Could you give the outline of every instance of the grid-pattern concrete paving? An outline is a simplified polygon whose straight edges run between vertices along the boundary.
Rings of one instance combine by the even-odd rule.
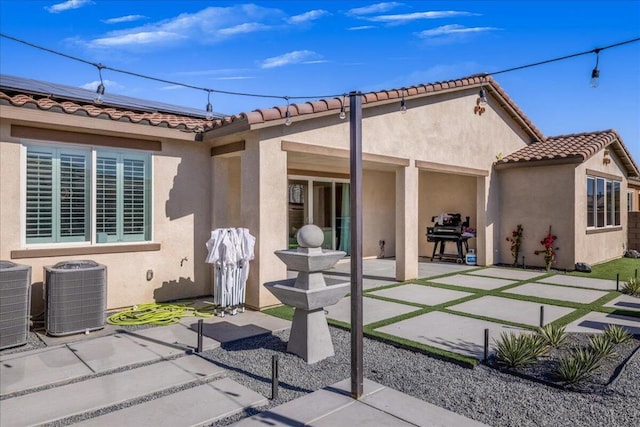
[[[170,387],[223,374],[223,369],[196,356],[186,356],[175,360],[161,362],[131,370],[89,379],[85,381],[69,384],[9,399],[3,400],[0,416],[0,423],[3,427],[36,425],[53,422],[60,419],[102,408],[160,391]]]
[[[496,278],[485,277],[462,274],[457,274],[455,275],[433,279],[431,279],[432,282],[463,287],[473,288],[475,289],[492,290],[517,283],[514,281]]]
[[[418,278],[429,278],[442,275],[463,272],[476,269],[480,267],[462,264],[438,262],[420,262],[418,266]]]
[[[417,307],[364,297],[363,300],[363,324],[365,325],[419,310]],[[328,312],[326,317],[339,321],[350,324],[351,307],[350,304],[350,297],[346,297],[341,300],[336,305],[324,308]]]
[[[504,291],[502,292],[550,299],[554,300],[565,301],[587,304],[592,302],[608,294],[608,292],[586,289],[571,288],[564,286],[560,286],[542,283],[527,283]]]
[[[616,290],[616,280],[611,280],[588,278],[576,276],[572,276],[556,274],[552,276],[541,279],[538,281],[545,283],[585,288],[609,291]]]
[[[413,284],[408,284],[369,293],[369,295],[374,295],[393,299],[421,304],[429,306],[432,306],[455,300],[466,297],[473,294],[472,293],[457,291],[429,286]]]
[[[631,333],[636,335],[640,335],[640,318],[620,315],[616,314],[610,314],[598,312],[591,312],[566,326],[566,332],[578,332],[591,333],[603,331],[608,326],[613,324],[624,327]]]
[[[482,359],[484,352],[484,328],[489,329],[490,337],[490,347],[494,350],[493,339],[498,339],[502,332],[509,332],[522,333],[522,329],[502,324],[442,312],[434,311],[376,329],[377,331],[403,338],[416,342],[474,358]]]
[[[510,299],[491,296],[485,296],[480,298],[448,307],[448,309],[464,313],[495,319],[534,326],[538,326],[540,321],[540,307],[544,306],[544,324],[550,323],[574,311],[573,309],[559,306]]]
[[[263,396],[248,389],[228,378],[224,378],[216,381],[191,388],[101,416],[84,421],[73,425],[102,427],[106,426],[198,426],[207,424],[241,411],[247,408],[254,407],[266,404],[268,400]]]
[[[610,307],[622,310],[636,311],[640,311],[640,298],[628,295],[621,295],[603,306]]]
[[[537,271],[532,271],[513,269],[502,268],[498,268],[492,267],[469,272],[467,274],[492,277],[506,279],[515,280],[517,281],[530,280],[548,273]]]

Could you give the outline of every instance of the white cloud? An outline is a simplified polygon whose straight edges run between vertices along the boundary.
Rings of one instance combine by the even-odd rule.
[[[100,48],[117,46],[131,48],[141,45],[148,47],[153,44],[164,47],[168,43],[173,43],[188,40],[199,43],[214,43],[235,36],[250,32],[263,31],[282,24],[284,13],[278,9],[261,7],[253,4],[245,4],[226,7],[208,7],[194,13],[183,13],[168,19],[125,30],[112,31],[102,36],[87,42],[88,47]]]
[[[112,80],[105,79],[101,82],[103,82],[104,87],[112,90],[119,91],[124,89],[125,87]],[[94,80],[96,81],[89,82],[80,86],[83,89],[95,91],[100,83],[100,80]]]
[[[90,43],[94,47],[113,47],[137,45],[161,44],[173,39],[173,41],[186,37],[179,34],[165,31],[141,31],[143,32],[123,34],[116,36],[95,39]]]
[[[248,76],[230,76],[226,77],[218,77],[214,79],[216,80],[244,80],[253,79],[256,77]]]
[[[287,22],[291,24],[300,24],[312,21],[320,18],[324,16],[329,15],[328,11],[320,9],[316,10],[313,10],[297,15],[291,17],[287,19]]]
[[[51,13],[59,13],[65,11],[79,8],[93,3],[91,0],[67,0],[67,1],[60,3],[55,4],[49,7],[45,7],[46,10]]]
[[[425,19],[435,19],[466,16],[478,16],[474,13],[461,11],[428,11],[426,12],[419,12],[404,14],[382,15],[367,17],[363,18],[375,22],[396,23],[402,23],[410,21]]]
[[[499,30],[499,28],[493,27],[466,27],[457,24],[448,25],[442,26],[428,30],[422,31],[416,34],[422,38],[427,38],[443,36],[462,34],[475,33],[482,32]]]
[[[357,8],[350,9],[347,13],[349,15],[355,15],[357,16],[388,12],[390,10],[403,5],[402,3],[396,2],[383,2],[368,6]]]
[[[174,90],[187,89],[183,86],[179,85],[171,85],[167,86],[164,86],[159,89],[169,91]]]
[[[265,69],[279,67],[283,66],[311,61],[320,56],[316,53],[308,50],[302,50],[300,51],[294,51],[278,56],[265,59],[260,66],[261,68]]]
[[[325,60],[312,60],[308,61],[304,61],[301,63],[306,64],[317,64],[328,63],[331,61]]]
[[[377,28],[374,26],[367,25],[363,26],[359,26],[351,27],[347,28],[347,30],[352,31],[356,31],[367,30]]]
[[[104,20],[103,21],[104,23],[109,24],[115,24],[128,22],[132,22],[144,19],[148,18],[147,17],[143,15],[127,15],[125,16],[117,17]]]
[[[253,22],[251,23],[245,23],[234,26],[233,27],[223,28],[219,30],[219,34],[227,36],[230,36],[238,34],[243,34],[255,32],[260,31],[265,31],[271,29],[271,27],[263,24]]]

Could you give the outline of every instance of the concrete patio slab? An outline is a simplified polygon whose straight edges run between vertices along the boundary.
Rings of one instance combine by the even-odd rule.
[[[144,329],[136,331],[128,331],[124,334],[127,338],[151,351],[159,356],[164,358],[191,351],[197,348],[197,319],[194,330],[181,323],[152,328]],[[220,346],[220,342],[208,336],[203,331],[203,349],[206,350],[216,348]]]
[[[319,426],[462,426],[476,427],[485,425],[473,420],[365,379],[363,397],[359,400],[350,399],[350,380],[346,380],[241,421],[234,425],[243,427],[254,426],[270,426],[275,427],[311,425]]]
[[[264,405],[269,401],[261,395],[252,391],[230,379],[226,378],[198,386],[137,405],[84,421],[73,425],[88,426],[124,426],[129,425],[146,426],[158,426],[162,425],[173,426],[196,426],[208,424],[218,419],[232,415],[248,408]]]
[[[175,360],[161,362],[126,371],[94,378],[84,381],[65,385],[9,399],[3,400],[0,415],[0,423],[3,427],[36,425],[53,422],[60,419],[109,406],[160,391],[164,389],[197,380],[220,375],[224,370],[196,356],[187,356]]]
[[[597,279],[557,274],[546,278],[540,279],[539,282],[561,285],[609,291],[616,290],[616,281],[614,280]]]
[[[376,329],[378,331],[455,353],[475,358],[481,360],[484,355],[484,329],[489,329],[490,339],[490,351],[495,351],[495,345],[494,340],[499,338],[501,332],[508,332],[523,333],[522,329],[502,324],[435,311]]]
[[[628,295],[621,295],[603,306],[610,307],[622,310],[640,311],[640,298]]]
[[[547,274],[546,272],[521,270],[516,269],[504,268],[491,267],[478,270],[467,273],[468,274],[514,280],[519,281],[526,280],[530,280],[537,277]]]
[[[468,275],[466,274],[458,274],[454,275],[430,280],[431,282],[445,284],[478,289],[489,290],[496,289],[516,283],[514,281],[502,279]]]
[[[591,312],[566,326],[566,332],[578,332],[591,333],[600,332],[610,325],[616,325],[624,327],[631,333],[636,335],[640,335],[640,318],[633,317],[614,314],[610,314],[597,312]]]
[[[418,278],[428,278],[448,274],[463,272],[479,268],[478,266],[472,266],[464,264],[459,264],[448,262],[433,262],[428,261],[424,262],[420,262],[418,266]]]
[[[362,284],[364,290],[368,290],[398,283],[397,281],[389,278],[371,278],[363,277]],[[324,276],[328,283],[330,280],[343,282],[350,281],[350,276],[346,275],[325,273]]]
[[[370,295],[373,295],[421,304],[429,306],[433,306],[465,297],[474,294],[465,292],[457,291],[430,286],[413,284],[407,284],[379,291],[371,292]]]
[[[586,289],[580,289],[541,283],[527,283],[504,291],[502,292],[530,296],[565,301],[588,304],[606,295],[608,292]]]
[[[419,310],[419,308],[411,306],[364,297],[363,300],[363,324],[365,325]],[[339,321],[350,324],[350,297],[345,297],[334,306],[326,307],[327,312],[327,317]]]
[[[0,394],[4,395],[47,385],[65,382],[72,378],[92,374],[92,371],[65,346],[60,346],[31,352],[27,355],[19,352],[2,357],[0,365]]]
[[[539,326],[540,316],[540,307],[544,306],[544,321],[546,325],[574,311],[574,309],[552,305],[510,299],[491,296],[485,296],[480,298],[452,306],[447,309],[489,318],[535,326]]]

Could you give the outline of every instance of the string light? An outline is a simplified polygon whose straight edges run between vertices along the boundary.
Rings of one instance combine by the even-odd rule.
[[[601,49],[595,49],[594,51],[596,55],[596,63],[594,68],[591,73],[591,80],[590,84],[591,88],[596,88],[599,86],[599,82],[600,72],[598,68],[599,60],[599,53]]]
[[[402,96],[401,100],[400,109],[401,114],[405,114],[407,111],[407,109],[405,97],[405,88],[402,88]]]
[[[343,97],[341,103],[341,107],[339,115],[340,120],[344,120],[346,117],[345,105],[346,99],[346,95],[343,95]]]
[[[207,101],[205,118],[210,121],[214,118],[212,105],[210,101],[210,97],[211,91],[209,90],[207,90]]]
[[[287,102],[287,112],[285,120],[285,124],[290,125],[289,103],[291,99],[314,99],[333,98],[341,95],[313,95],[287,96],[267,94],[251,93],[228,91],[202,87],[164,79],[112,67],[93,62],[38,45],[0,32],[0,37],[6,38],[31,47],[61,56],[96,67],[99,71],[101,82],[96,91],[96,103],[100,102],[104,93],[104,85],[102,81],[101,70],[106,69],[115,72],[162,83],[198,90],[203,90],[209,93],[217,93],[236,96],[240,96],[275,99],[285,99]],[[483,76],[493,76],[505,73],[533,67],[594,53],[599,56],[599,52],[616,47],[640,41],[640,37],[627,40],[606,46],[542,61],[483,74]],[[598,62],[592,72],[592,80],[596,78],[596,85],[599,75]],[[401,104],[401,110],[406,111],[406,104],[403,93]],[[405,108],[402,110],[403,103]]]
[[[101,71],[104,66],[101,64],[96,64],[99,74],[100,82],[96,90],[96,95],[94,98],[94,103],[99,105],[103,103],[103,98],[105,91],[105,85],[104,87]]]
[[[290,113],[290,103],[288,95],[284,97],[285,101],[286,99],[287,105],[285,116],[285,123],[284,121],[285,126],[290,126],[292,123]]]

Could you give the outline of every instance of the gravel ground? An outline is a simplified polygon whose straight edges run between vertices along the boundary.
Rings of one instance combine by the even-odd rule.
[[[636,354],[616,380],[602,393],[580,393],[563,391],[503,373],[489,367],[481,366],[471,369],[373,340],[364,339],[364,376],[371,380],[492,426],[538,426],[542,425],[565,426],[640,426],[640,354]],[[278,332],[273,335],[244,340],[226,345],[222,348],[206,352],[204,356],[229,369],[231,378],[247,387],[268,397],[271,393],[271,356],[278,353],[280,360],[280,382],[279,397],[267,406],[215,422],[212,426],[229,425],[246,416],[283,403],[350,377],[350,333],[331,327],[331,333],[336,352],[335,356],[309,366],[298,357],[285,353],[289,331]]]

